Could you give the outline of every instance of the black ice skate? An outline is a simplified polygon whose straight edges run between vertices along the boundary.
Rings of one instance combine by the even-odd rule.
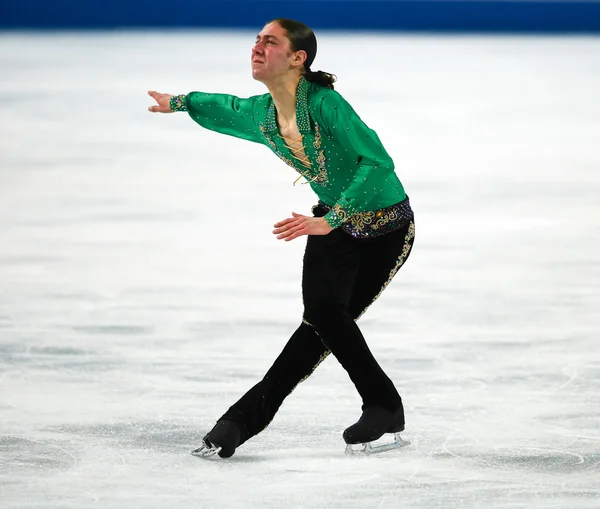
[[[343,438],[347,444],[346,449],[346,454],[351,455],[361,455],[370,454],[387,451],[408,445],[410,442],[402,440],[400,436],[400,432],[404,431],[404,414],[402,406],[394,415],[391,411],[378,407],[372,407],[364,410],[362,415],[358,422],[346,429],[343,434]],[[390,442],[388,435],[380,442],[374,443],[388,434],[393,434],[393,441]]]
[[[214,427],[203,439],[203,443],[199,448],[192,451],[191,454],[200,457],[209,457],[217,454],[222,458],[226,458],[231,457],[234,453],[236,448],[240,445],[241,439],[241,431],[236,423],[228,419],[224,419],[218,421]]]

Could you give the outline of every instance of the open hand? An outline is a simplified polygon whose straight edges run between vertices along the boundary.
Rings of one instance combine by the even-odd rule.
[[[168,113],[172,113],[170,106],[170,100],[172,95],[168,94],[160,93],[153,91],[149,91],[148,94],[159,104],[157,105],[151,106],[147,109],[152,112]]]
[[[277,239],[281,239],[288,241],[304,235],[326,235],[334,229],[327,223],[323,217],[312,217],[306,216],[292,212],[292,218],[285,219],[279,222],[274,225],[275,229],[273,233],[277,235]]]

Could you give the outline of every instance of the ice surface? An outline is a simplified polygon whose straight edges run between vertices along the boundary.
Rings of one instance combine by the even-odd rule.
[[[202,460],[189,455],[217,417],[263,374],[301,320],[300,269],[304,240],[285,243],[273,239],[272,224],[294,211],[308,213],[315,200],[308,186],[291,186],[297,175],[261,146],[204,131],[183,114],[165,116],[148,114],[148,88],[177,94],[199,89],[248,96],[265,91],[249,77],[249,54],[254,32],[1,34],[0,41],[0,507],[8,508],[397,508],[512,507],[576,508],[600,506],[600,296],[600,38],[432,37],[324,33],[320,39],[320,53],[315,66],[338,74],[338,88],[388,147],[416,211],[417,236],[414,254],[360,324],[372,348],[406,400],[408,448],[359,460],[345,457],[341,432],[359,416],[359,399],[341,366],[332,357],[288,399],[268,429],[242,447],[231,460]]]

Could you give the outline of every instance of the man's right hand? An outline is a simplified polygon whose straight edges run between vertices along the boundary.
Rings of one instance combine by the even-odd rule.
[[[170,100],[173,95],[160,93],[153,91],[149,91],[148,94],[159,104],[157,105],[151,106],[147,109],[151,112],[172,113],[170,106]]]

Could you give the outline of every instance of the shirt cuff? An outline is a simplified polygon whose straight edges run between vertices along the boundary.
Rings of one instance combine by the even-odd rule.
[[[324,216],[325,221],[334,229],[339,227],[349,219],[349,214],[347,210],[342,208],[338,203]]]
[[[170,99],[170,107],[171,111],[175,112],[180,111],[188,111],[186,100],[186,95],[185,94],[181,95],[173,96]]]

